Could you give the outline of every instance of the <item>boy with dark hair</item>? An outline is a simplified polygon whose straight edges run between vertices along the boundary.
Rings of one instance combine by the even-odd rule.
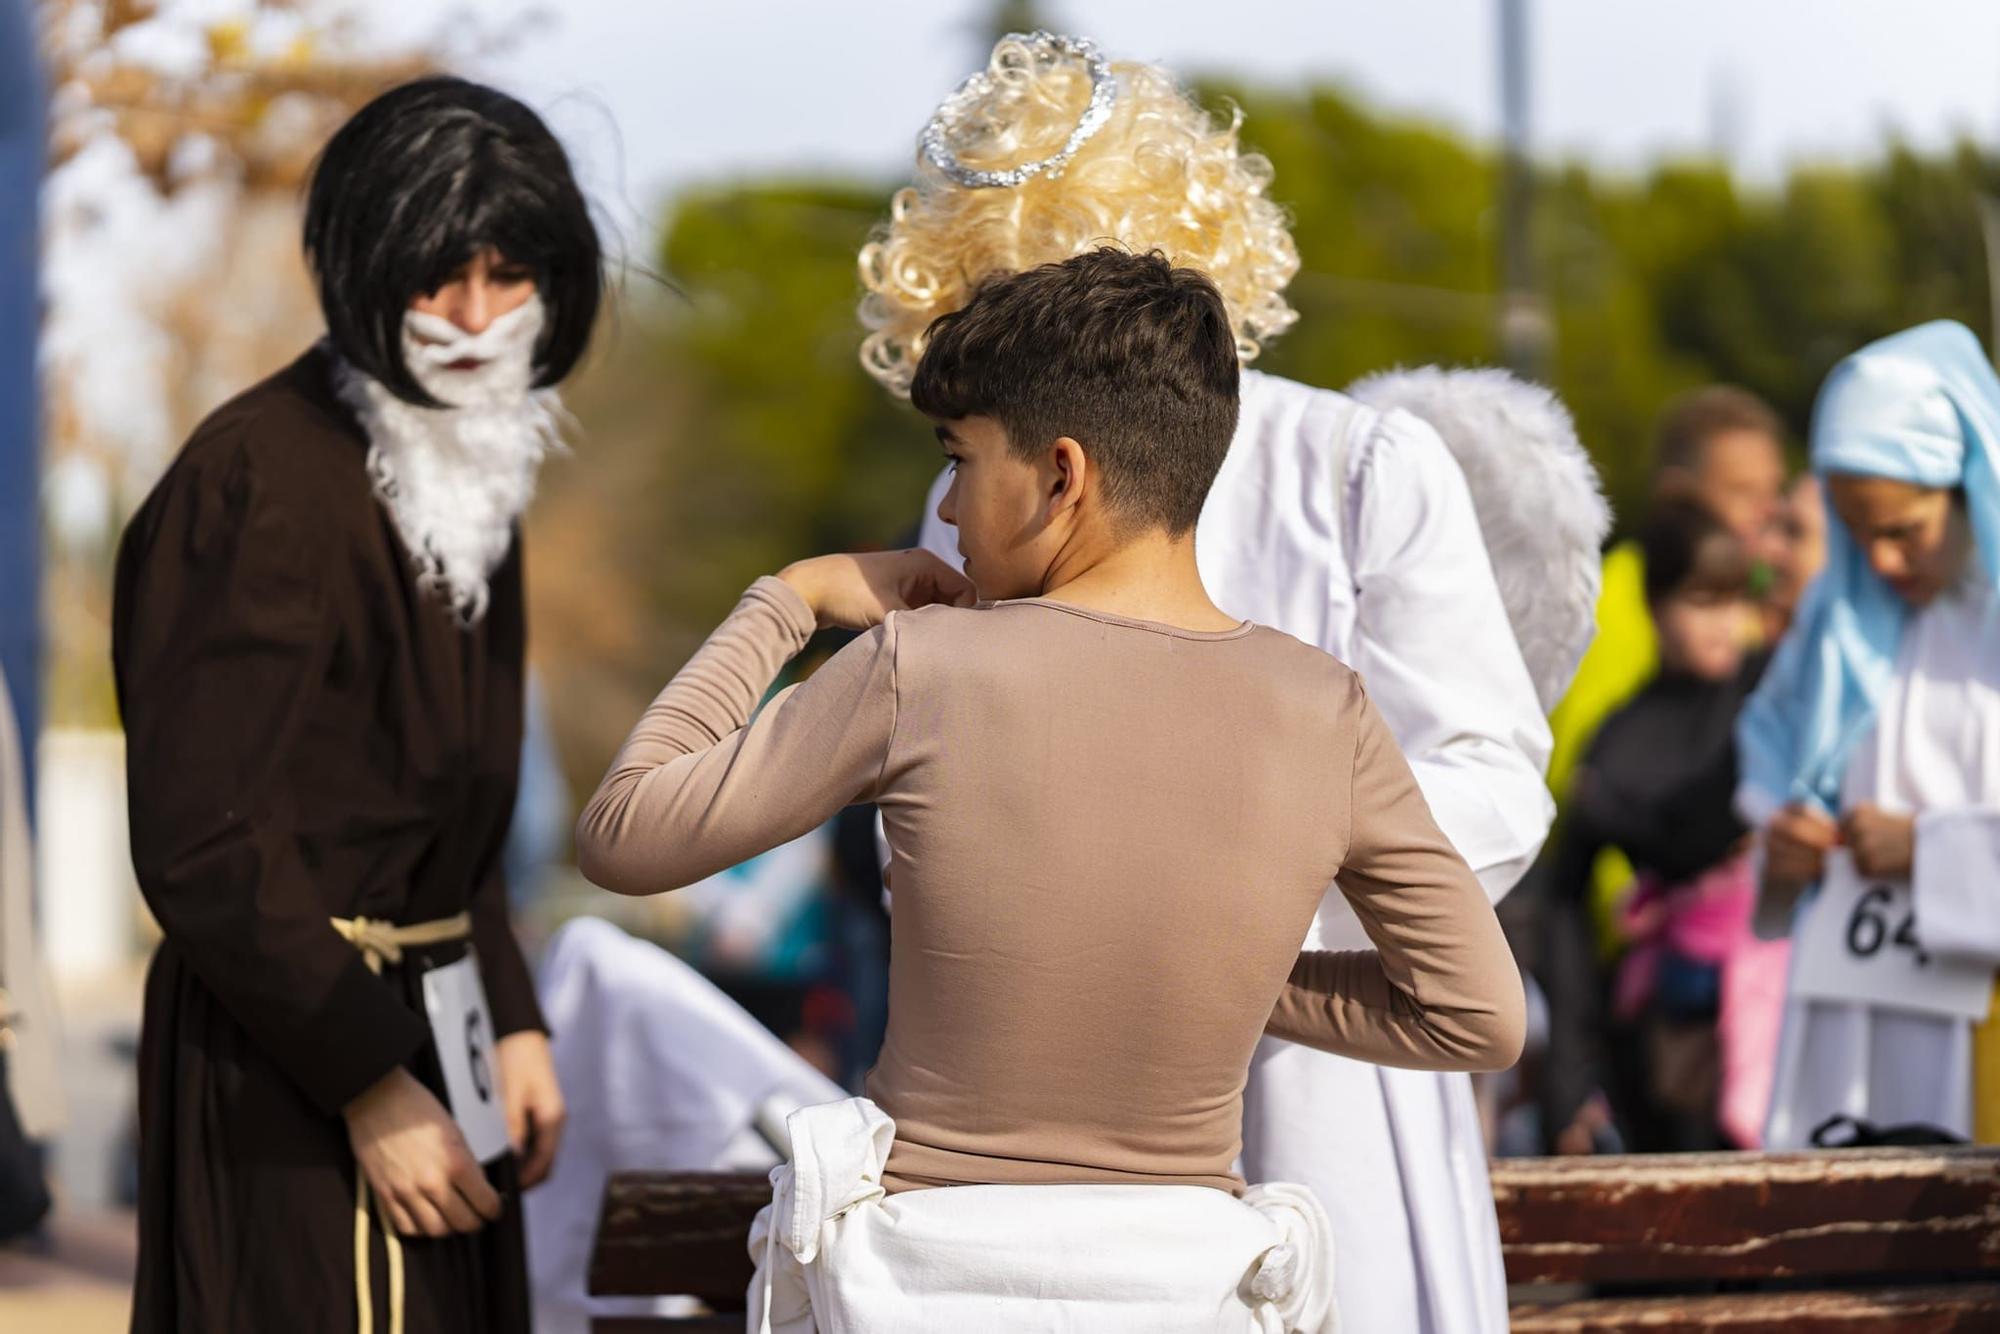
[[[1192,532],[1235,429],[1239,361],[1210,280],[1191,269],[1173,269],[1159,252],[1137,257],[1099,251],[1087,264],[1050,264],[1007,278],[1004,296],[942,316],[930,328],[935,344],[920,362],[910,390],[914,407],[941,422],[988,416],[1004,428],[1013,454],[1031,462],[1060,435],[1085,439],[1104,480],[1106,506],[1134,531],[1158,526],[1176,538]],[[1049,311],[1062,311],[1061,321],[1050,328]]]
[[[1207,278],[1153,256],[1102,250],[988,283],[962,311],[935,323],[913,386],[955,469],[939,515],[957,527],[970,581],[926,551],[814,558],[760,581],[644,716],[578,823],[579,864],[594,881],[626,894],[666,892],[802,833],[854,800],[882,808],[896,892],[888,1037],[864,1098],[794,1115],[792,1164],[776,1175],[778,1203],[752,1238],[766,1247],[754,1300],[780,1329],[830,1323],[860,1329],[889,1309],[905,1328],[1002,1329],[1048,1326],[1052,1304],[1094,1329],[1318,1328],[1332,1318],[1326,1223],[1307,1191],[1261,1186],[1237,1203],[1242,1094],[1252,1052],[1265,1032],[1368,1060],[1426,1069],[1498,1068],[1516,1058],[1524,1022],[1519,977],[1479,883],[1435,825],[1407,765],[1355,675],[1326,653],[1216,609],[1194,563],[1194,521],[1235,427],[1237,360],[1222,302]],[[1336,876],[1377,949],[1347,953],[1298,952],[1327,883]],[[805,682],[755,711],[774,674],[818,626],[868,630]],[[1299,1268],[1243,1282],[1270,1247],[1289,1237]],[[870,1271],[922,1265],[922,1284],[869,1286]]]
[[[525,1332],[530,1321],[518,1191],[547,1175],[564,1116],[530,973],[510,929],[500,864],[521,750],[524,617],[517,523],[556,435],[550,390],[582,355],[601,297],[601,248],[562,149],[534,112],[501,92],[443,77],[387,91],[336,132],[313,173],[304,238],[328,327],[327,339],[205,420],[126,529],[117,564],[113,653],[127,740],[133,864],[165,936],[148,977],[140,1067],[141,1169],[134,1331]]]

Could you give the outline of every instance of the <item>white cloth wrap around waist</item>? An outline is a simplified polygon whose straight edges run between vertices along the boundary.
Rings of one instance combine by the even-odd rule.
[[[748,1244],[757,1268],[749,1294],[749,1330],[774,1334],[1020,1331],[1057,1329],[1162,1334],[1172,1331],[1253,1331],[1257,1334],[1335,1334],[1331,1232],[1325,1213],[1307,1189],[1286,1183],[1257,1186],[1241,1199],[1208,1187],[1145,1185],[1002,1185],[935,1188],[887,1195],[880,1181],[894,1137],[894,1122],[867,1098],[854,1098],[800,1109],[789,1116],[790,1161],[772,1169],[773,1201],[757,1215]]]

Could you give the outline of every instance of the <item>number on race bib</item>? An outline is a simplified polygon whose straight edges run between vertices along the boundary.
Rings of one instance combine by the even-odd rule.
[[[1856,901],[1847,923],[1845,937],[1848,950],[1858,958],[1867,959],[1876,954],[1885,943],[1911,952],[1917,967],[1927,967],[1931,959],[1913,933],[1914,911],[1905,906],[1892,935],[1889,930],[1887,912],[1898,897],[1890,886],[1876,884],[1870,886]]]
[[[1859,877],[1845,849],[1830,853],[1820,891],[1804,910],[1795,937],[1790,991],[1794,996],[1843,1004],[1875,1006],[1960,1019],[1984,1019],[1992,1002],[1993,968],[1979,961],[1929,953],[1922,945],[1913,894],[1907,884]]]
[[[492,1096],[492,1084],[482,1040],[483,1034],[483,1016],[477,1008],[468,1008],[465,1017],[466,1043],[472,1081],[481,1101],[490,1103]]]
[[[475,1157],[483,1164],[497,1157],[509,1148],[504,1112],[500,1104],[497,1072],[491,1055],[493,1030],[475,954],[470,951],[455,963],[427,970],[423,978],[425,1004],[445,1085],[446,1100]]]
[[[1923,949],[1913,933],[1914,911],[1905,915],[1894,937],[1894,943],[1898,946],[1913,951],[1917,965],[1926,968],[1930,962],[1930,955]]]
[[[1849,952],[1860,958],[1870,958],[1879,950],[1886,932],[1886,922],[1879,910],[1891,898],[1891,893],[1885,886],[1875,885],[1866,890],[1856,902],[1847,924],[1846,941]]]

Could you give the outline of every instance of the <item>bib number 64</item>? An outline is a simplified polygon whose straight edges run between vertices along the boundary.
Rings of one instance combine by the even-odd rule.
[[[1848,951],[1857,958],[1868,959],[1876,955],[1885,945],[1910,951],[1918,968],[1928,966],[1930,957],[1913,934],[1914,910],[1909,904],[1902,905],[1899,919],[1891,927],[1891,914],[1894,910],[1896,895],[1888,886],[1872,885],[1857,898],[1847,921],[1844,938]]]

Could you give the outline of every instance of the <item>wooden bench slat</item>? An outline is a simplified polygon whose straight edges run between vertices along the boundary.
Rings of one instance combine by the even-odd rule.
[[[764,1175],[741,1173],[618,1173],[607,1182],[588,1279],[588,1291],[595,1296],[689,1295],[715,1306],[741,1310],[753,1270],[745,1242],[755,1213],[770,1201],[770,1184]]]
[[[1712,1279],[1842,1276],[2000,1275],[2000,1153],[1988,1148],[1945,1148],[1848,1150],[1794,1154],[1702,1154],[1495,1160],[1492,1178],[1509,1283],[1602,1282],[1641,1283]]]
[[[1778,1155],[1724,1154],[1496,1160],[1491,1170],[1508,1278],[1513,1283],[1618,1283],[1629,1289],[1709,1280],[1872,1277],[1883,1282],[1928,1283],[1935,1277],[2000,1278],[2000,1151],[1978,1148],[1856,1150]],[[621,1173],[607,1184],[588,1284],[596,1295],[688,1294],[739,1310],[752,1269],[744,1242],[752,1217],[769,1199],[768,1181],[757,1174]]]
[[[1513,1334],[1626,1334],[1629,1330],[1655,1334],[1982,1334],[2000,1328],[2000,1284],[1970,1284],[1919,1288],[1597,1300],[1574,1302],[1552,1307],[1516,1307],[1509,1317]]]

